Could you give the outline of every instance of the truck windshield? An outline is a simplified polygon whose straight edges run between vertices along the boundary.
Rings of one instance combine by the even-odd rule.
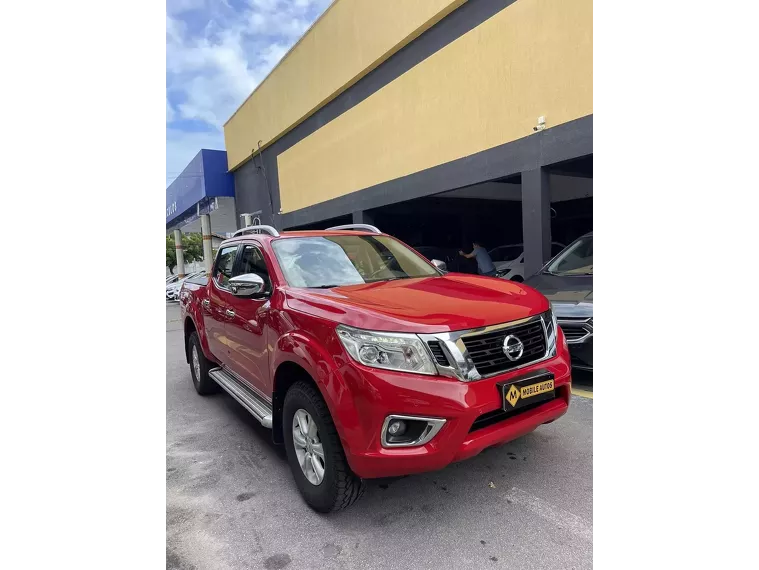
[[[582,237],[561,253],[545,268],[544,272],[556,275],[593,275],[593,235]]]
[[[289,286],[311,288],[323,288],[408,278],[438,276],[439,272],[414,252],[394,239],[384,236],[347,235],[280,239],[272,242],[272,246]]]

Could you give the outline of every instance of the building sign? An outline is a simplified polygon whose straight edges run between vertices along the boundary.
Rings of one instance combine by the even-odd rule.
[[[227,165],[226,152],[207,150],[200,151],[166,189],[166,224],[173,223],[179,218],[191,217],[200,213],[197,209],[198,204],[205,201],[206,206],[213,210],[217,206],[213,200],[208,205],[208,200],[221,196],[234,197],[234,183],[232,175],[227,172]]]

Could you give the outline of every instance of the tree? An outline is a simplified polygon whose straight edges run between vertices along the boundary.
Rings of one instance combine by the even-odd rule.
[[[203,260],[203,242],[201,233],[190,233],[182,235],[183,255],[184,263],[191,263],[195,261]],[[166,265],[173,275],[173,268],[177,265],[175,241],[173,235],[166,236]]]
[[[189,233],[183,235],[182,240],[185,264],[203,260],[203,242],[201,233]]]
[[[169,270],[172,275],[173,273],[173,269],[176,265],[176,253],[175,244],[173,236],[166,235],[166,266]]]

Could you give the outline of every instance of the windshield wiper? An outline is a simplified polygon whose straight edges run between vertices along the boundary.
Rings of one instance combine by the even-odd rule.
[[[308,288],[321,289],[325,289],[338,287],[343,286],[340,284],[330,284],[326,285],[312,286]]]
[[[404,279],[416,278],[416,277],[406,275],[408,276],[397,276],[388,278],[376,279],[365,281],[365,283],[369,283],[386,282]]]

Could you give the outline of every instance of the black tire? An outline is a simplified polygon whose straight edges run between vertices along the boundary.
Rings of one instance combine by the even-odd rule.
[[[298,381],[290,387],[285,397],[283,409],[283,435],[287,458],[297,486],[306,503],[317,512],[326,513],[341,510],[348,507],[361,497],[365,489],[365,483],[350,470],[336,429],[326,404],[317,389],[311,384],[305,381]],[[293,440],[293,417],[298,409],[304,409],[315,421],[323,448],[325,461],[324,479],[317,485],[310,483],[299,465]]]
[[[198,334],[195,330],[190,336],[188,343],[188,350],[192,380],[194,386],[198,394],[203,395],[213,394],[219,391],[219,386],[208,374],[209,370],[216,366],[205,358],[202,350]],[[194,365],[194,354],[197,354],[200,375],[196,374],[196,369]]]
[[[524,278],[523,277],[519,275],[515,275],[511,280],[515,282],[521,283],[524,282]]]

